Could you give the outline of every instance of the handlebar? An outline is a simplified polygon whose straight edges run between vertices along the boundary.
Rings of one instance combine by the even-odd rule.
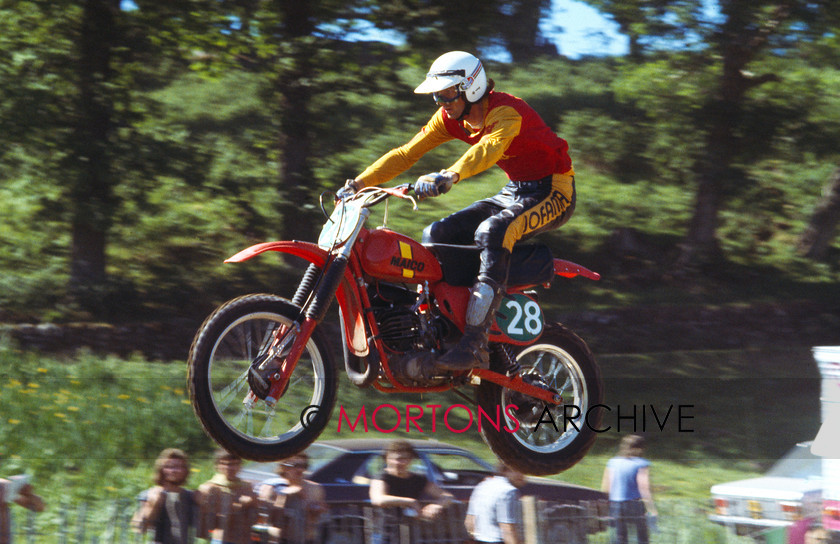
[[[405,183],[392,187],[367,187],[360,190],[347,199],[349,200],[366,199],[362,207],[370,207],[380,203],[389,198],[394,197],[412,201],[414,208],[417,209],[415,197],[408,194],[413,191],[413,185],[409,183]]]
[[[410,200],[415,210],[418,208],[417,203],[417,199],[409,194],[413,191],[414,185],[410,183],[404,183],[393,187],[380,187],[378,186],[366,187],[343,199],[347,202],[363,198],[367,199],[361,206],[365,208],[371,207],[380,203],[393,196],[401,199]],[[321,194],[320,205],[322,211],[326,218],[330,216],[326,209],[324,204],[325,198],[329,193],[325,192]]]

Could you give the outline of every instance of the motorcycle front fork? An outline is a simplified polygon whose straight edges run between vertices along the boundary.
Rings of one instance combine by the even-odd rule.
[[[294,339],[289,350],[276,371],[267,376],[270,384],[268,393],[264,400],[269,407],[274,407],[286,388],[296,365],[304,350],[315,328],[323,319],[334,297],[348,264],[348,258],[339,253],[324,265],[325,273],[313,263],[309,265],[292,300],[293,304],[301,309],[300,320],[294,324],[295,332],[285,326],[279,327],[275,334],[275,338],[271,348],[277,355],[266,360],[261,366],[269,365],[280,357],[288,343],[289,334],[294,334]],[[250,390],[243,403],[251,407],[256,401],[256,395]]]

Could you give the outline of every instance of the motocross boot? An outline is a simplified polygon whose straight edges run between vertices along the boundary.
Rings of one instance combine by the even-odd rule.
[[[437,360],[435,368],[440,370],[461,371],[477,367],[484,368],[489,368],[488,332],[492,325],[495,314],[501,302],[503,289],[499,286],[494,286],[487,282],[479,281],[472,287],[466,313],[466,323],[464,334],[457,345]]]

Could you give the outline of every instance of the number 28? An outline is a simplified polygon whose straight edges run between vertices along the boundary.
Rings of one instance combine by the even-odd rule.
[[[525,330],[532,335],[538,335],[542,330],[541,310],[539,306],[535,301],[530,300],[524,304],[524,308],[517,300],[512,300],[506,303],[506,307],[512,310],[514,314],[507,328],[508,335],[521,335],[525,333]]]

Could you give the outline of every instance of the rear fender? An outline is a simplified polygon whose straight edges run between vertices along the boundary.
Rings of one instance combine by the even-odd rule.
[[[363,357],[367,355],[369,351],[362,304],[357,285],[351,271],[351,267],[348,266],[336,293],[336,298],[342,313],[345,332],[351,350],[356,356]],[[328,252],[313,243],[300,241],[273,241],[254,245],[239,252],[224,262],[229,263],[244,262],[265,252],[272,251],[293,255],[301,258],[321,268],[325,265],[329,256]]]
[[[596,281],[600,279],[601,277],[599,273],[591,271],[584,267],[573,262],[555,258],[554,261],[554,274],[564,277],[569,278],[580,276]]]

